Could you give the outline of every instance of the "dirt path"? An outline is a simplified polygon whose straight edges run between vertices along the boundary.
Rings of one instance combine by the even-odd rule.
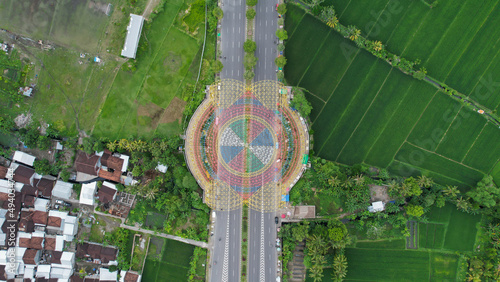
[[[149,15],[153,12],[154,8],[159,4],[161,0],[149,0],[144,11],[142,16],[146,19],[149,19]]]

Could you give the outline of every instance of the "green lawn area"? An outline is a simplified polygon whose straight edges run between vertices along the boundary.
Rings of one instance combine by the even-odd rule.
[[[294,5],[288,5],[286,24],[289,36],[286,46],[287,63],[285,73],[288,84],[303,87],[310,91],[306,95],[313,105],[311,119],[314,132],[314,153],[323,158],[348,164],[365,163],[388,169],[393,173],[403,176],[426,174],[441,184],[454,185],[464,188],[472,186],[486,174],[491,173],[500,156],[500,143],[493,140],[500,140],[500,130],[479,115],[465,108],[430,85],[406,75],[365,51],[360,49],[321,22]],[[354,23],[361,18],[369,22],[370,17],[358,11],[377,11],[380,5],[382,10],[388,1],[361,1],[349,4],[333,0],[338,5],[337,10],[344,25]],[[391,19],[401,23],[416,19],[416,13],[424,8],[430,10],[424,4],[413,2],[409,5],[415,7],[416,11],[406,9]],[[433,10],[447,9],[448,3],[441,4]],[[379,28],[379,36],[387,32],[389,37],[392,32]],[[350,7],[358,7],[355,13]],[[420,57],[424,62],[426,57]]]
[[[158,281],[187,281],[187,275],[189,268],[190,259],[193,254],[194,246],[182,243],[177,241],[166,239],[162,239],[164,242],[162,250],[162,257],[161,261],[155,260],[149,256],[147,257],[143,275],[143,281],[149,281],[153,282]]]

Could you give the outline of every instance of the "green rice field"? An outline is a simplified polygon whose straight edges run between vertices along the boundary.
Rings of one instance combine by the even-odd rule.
[[[148,257],[144,268],[142,280],[145,281],[157,282],[164,281],[187,281],[187,275],[189,268],[190,259],[193,254],[194,246],[177,241],[166,239],[162,239],[164,241],[161,252],[161,260],[159,260]]]
[[[453,205],[448,203],[442,208],[432,207],[429,213],[425,214],[429,221],[426,223],[419,223],[418,227],[419,231],[419,248],[455,251],[472,251],[476,240],[477,226],[481,219],[481,216],[477,215],[471,215],[457,210]]]
[[[340,0],[327,0],[325,4],[334,5],[339,16],[339,21],[345,25],[356,25],[368,39],[379,40],[385,44],[387,49],[406,58],[414,60],[419,59],[432,77],[444,82],[489,108],[493,110],[498,108],[500,104],[500,94],[491,87],[498,89],[498,80],[495,76],[500,69],[500,50],[497,46],[500,42],[500,31],[496,26],[500,18],[500,5],[498,0],[469,1],[463,0],[442,0],[436,7],[430,8],[421,1],[402,1],[396,0],[376,1],[362,0],[358,1]]]
[[[287,64],[285,68],[285,78],[290,85],[296,85],[309,90],[307,97],[313,107],[311,118],[314,135],[314,152],[323,158],[348,164],[365,163],[389,169],[394,174],[405,176],[425,174],[442,184],[457,185],[463,188],[471,187],[486,174],[493,173],[500,156],[500,143],[493,140],[500,140],[500,130],[478,114],[464,108],[457,102],[439,92],[431,85],[406,75],[365,51],[359,49],[346,39],[295,5],[289,5],[285,23],[289,36],[286,46]],[[361,4],[346,4],[346,14],[341,16],[341,22],[345,25],[354,23],[355,19],[366,17],[366,13],[349,12],[352,5],[361,8]],[[369,11],[388,1],[360,1],[367,5],[362,8]],[[413,13],[406,10],[400,14],[402,23],[406,20],[402,15],[408,13],[409,20],[415,20]],[[427,6],[413,0],[411,6]],[[338,4],[337,11],[341,15],[342,5]],[[446,9],[447,5],[443,3],[437,9]],[[381,29],[380,34],[388,31]],[[455,85],[446,81],[451,87]]]

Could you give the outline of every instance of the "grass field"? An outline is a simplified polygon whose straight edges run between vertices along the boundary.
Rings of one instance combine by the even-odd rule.
[[[140,46],[148,46],[137,51],[136,69],[133,73],[121,67],[125,59],[118,56],[122,47],[129,12],[141,14],[148,0],[138,0],[133,6],[126,0],[98,1],[24,1],[7,0],[0,3],[0,27],[36,39],[48,40],[58,45],[54,50],[42,51],[38,48],[26,47],[33,62],[43,61],[43,66],[35,65],[30,82],[37,85],[34,98],[28,99],[11,116],[30,110],[35,120],[63,124],[68,134],[75,134],[79,129],[92,134],[113,139],[150,136],[154,133],[165,135],[178,134],[185,102],[182,96],[182,91],[186,85],[194,83],[199,66],[204,24],[199,22],[196,35],[186,33],[180,22],[190,0],[166,1],[163,11],[154,20],[150,28],[145,24]],[[105,14],[108,3],[112,4],[110,17]],[[98,55],[102,61],[98,64],[92,61]],[[0,34],[0,39],[8,39],[7,34]],[[21,13],[28,9],[30,13]]]
[[[148,39],[149,45],[146,51],[139,52],[137,58],[137,69],[133,73],[122,69],[118,73],[109,92],[95,126],[93,133],[97,136],[107,136],[111,138],[116,138],[132,136],[146,136],[156,131],[162,134],[169,134],[178,133],[180,128],[180,121],[185,103],[182,99],[182,86],[188,81],[193,81],[193,73],[188,71],[200,48],[199,38],[194,38],[178,29],[174,24],[174,22],[182,8],[185,8],[183,0],[167,1],[164,12],[157,16],[146,36]]]
[[[360,1],[334,0],[327,0],[327,3],[335,6],[340,22],[346,25],[352,24],[358,26],[364,35],[371,39],[381,40],[386,46],[388,50],[413,60],[420,59],[430,75],[447,84],[491,109],[498,109],[500,102],[500,94],[490,87],[498,88],[498,84],[495,75],[500,69],[499,43],[500,31],[494,26],[500,19],[500,5],[498,0],[483,1],[479,3],[462,0],[457,1],[449,0],[439,1],[438,5],[431,9],[420,1],[401,1],[397,0],[375,1],[364,0]]]
[[[290,38],[286,44],[286,55],[288,59],[285,74],[288,83],[306,88],[310,93],[306,94],[313,106],[312,116],[314,135],[314,152],[324,158],[348,164],[365,163],[387,168],[393,173],[404,176],[426,174],[442,184],[456,185],[465,188],[475,184],[484,174],[491,173],[500,156],[500,143],[492,140],[500,140],[500,131],[476,113],[466,109],[425,82],[413,79],[363,50],[356,48],[352,43],[294,5],[289,5],[285,24]],[[381,3],[364,2],[369,6],[362,8],[370,10]],[[354,18],[365,17],[364,12],[356,16],[351,13]],[[342,10],[340,3],[337,12]]]
[[[149,256],[147,257],[143,275],[143,281],[149,281],[153,282],[158,281],[187,281],[187,275],[189,268],[190,259],[193,254],[194,246],[182,243],[177,241],[166,239],[162,239],[164,242],[161,253],[161,260],[156,260]]]
[[[109,22],[110,18],[106,13],[108,9],[108,3],[115,6],[121,1],[115,0],[108,0],[104,1],[100,0],[94,1],[89,0],[79,1],[74,0],[68,1],[58,1],[54,0],[44,1],[16,0],[0,1],[0,26],[13,32],[25,35],[31,37],[36,40],[40,39],[53,41],[59,44],[93,52],[97,51],[100,39],[104,30]]]

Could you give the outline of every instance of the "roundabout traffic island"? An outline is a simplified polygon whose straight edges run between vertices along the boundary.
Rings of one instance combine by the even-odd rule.
[[[243,82],[232,80],[224,80],[207,88],[207,98],[197,110],[191,119],[186,134],[186,157],[189,168],[204,191],[204,200],[211,208],[219,210],[234,210],[247,203],[250,208],[261,211],[275,211],[284,204],[288,192],[298,179],[305,168],[309,146],[308,131],[302,118],[294,111],[288,107],[288,91],[281,83],[274,81],[260,81],[246,88]]]

